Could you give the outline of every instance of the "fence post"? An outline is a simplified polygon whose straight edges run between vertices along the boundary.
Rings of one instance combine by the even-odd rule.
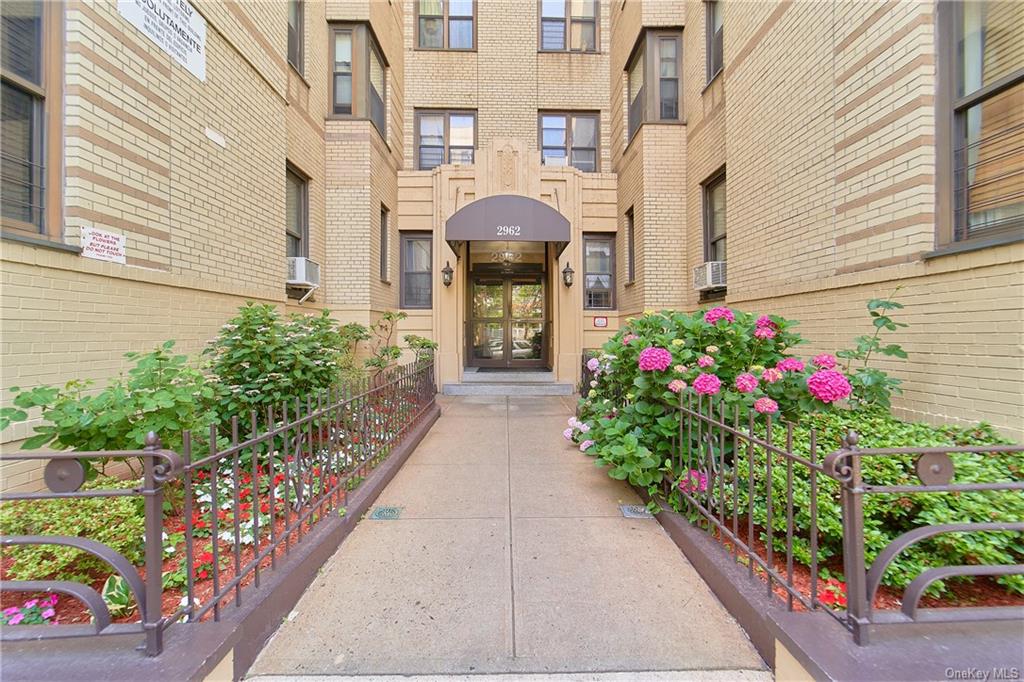
[[[866,573],[864,543],[863,498],[861,467],[860,458],[855,456],[845,457],[848,471],[844,471],[844,479],[841,483],[841,497],[844,567],[847,596],[847,622],[853,634],[855,643],[859,645],[867,645],[869,641],[868,625],[871,608],[870,598],[866,591]],[[851,430],[842,440],[842,449],[848,451],[857,451],[858,434]]]
[[[154,454],[143,458],[145,507],[145,562],[146,568],[145,591],[145,605],[142,613],[144,630],[146,634],[146,656],[158,656],[162,650],[162,620],[163,512],[163,483],[156,483]],[[161,442],[154,432],[148,432],[145,441],[145,451],[152,454],[161,449]]]

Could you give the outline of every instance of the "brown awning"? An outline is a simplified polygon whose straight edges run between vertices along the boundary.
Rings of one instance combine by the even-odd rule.
[[[493,195],[475,201],[465,206],[450,217],[445,224],[445,238],[456,252],[461,242],[490,240],[513,241],[539,241],[556,243],[556,254],[560,254],[570,240],[570,223],[560,212],[539,200],[519,195]]]

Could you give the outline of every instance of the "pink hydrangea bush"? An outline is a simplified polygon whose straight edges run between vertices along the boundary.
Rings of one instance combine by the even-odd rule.
[[[695,378],[692,385],[697,394],[704,395],[714,395],[718,393],[721,387],[722,381],[715,374],[702,373]]]
[[[726,307],[714,307],[706,312],[704,316],[704,321],[709,324],[714,325],[720,320],[727,320],[727,322],[731,323],[735,321],[735,316],[732,310]]]
[[[821,354],[812,358],[812,364],[821,369],[831,370],[835,368],[837,364],[837,360],[835,356],[830,354]]]
[[[846,377],[840,372],[832,370],[819,370],[806,379],[807,387],[812,396],[824,403],[833,403],[846,398],[851,394],[852,388]]]
[[[737,376],[734,382],[734,385],[737,390],[742,393],[752,393],[758,389],[758,381],[757,377],[750,373],[744,373]]]
[[[566,437],[577,444],[588,443],[584,451],[635,485],[648,486],[665,479],[678,480],[680,474],[663,464],[672,460],[670,449],[673,438],[678,439],[679,405],[692,409],[758,419],[800,420],[802,415],[842,407],[849,392],[843,388],[845,379],[819,375],[823,371],[840,373],[838,367],[824,368],[830,359],[818,355],[813,362],[794,354],[793,349],[802,342],[791,321],[776,315],[753,315],[721,305],[694,313],[663,311],[631,319],[602,348],[598,361],[587,364],[595,383],[581,399],[579,421],[588,424],[589,433],[572,423]]]

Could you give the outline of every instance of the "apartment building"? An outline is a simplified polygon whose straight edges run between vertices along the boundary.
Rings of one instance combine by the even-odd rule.
[[[897,367],[906,384],[897,408],[908,417],[959,422],[985,420],[1022,437],[1024,369],[1024,3],[920,1],[470,0],[9,0],[2,5],[3,151],[3,387],[62,383],[72,378],[103,380],[123,369],[123,354],[173,337],[182,351],[196,353],[244,300],[269,301],[289,310],[331,309],[339,320],[370,322],[389,309],[408,312],[402,330],[438,340],[439,385],[453,391],[480,371],[528,369],[544,372],[556,391],[577,381],[581,355],[645,309],[692,309],[711,301],[800,319],[810,352],[835,350],[869,329],[863,302],[899,287],[909,328],[899,335],[911,358]],[[7,485],[27,485],[38,473],[10,469]],[[32,422],[7,429],[6,444],[26,437]]]

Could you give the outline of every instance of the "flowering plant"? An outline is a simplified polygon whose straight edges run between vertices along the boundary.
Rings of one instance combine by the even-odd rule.
[[[42,599],[35,598],[25,601],[22,606],[12,606],[0,612],[0,625],[24,625],[57,624],[55,608],[58,602],[58,594],[52,593]]]
[[[818,356],[816,365],[791,355],[791,350],[803,341],[793,330],[794,323],[777,315],[756,316],[720,305],[705,312],[683,313],[674,311],[650,312],[629,321],[588,364],[592,379],[580,406],[579,421],[592,430],[584,436],[577,424],[571,423],[564,436],[573,442],[589,441],[585,450],[620,474],[625,472],[631,482],[641,486],[665,476],[677,481],[685,472],[674,471],[668,462],[673,437],[678,435],[679,414],[672,405],[689,405],[694,409],[737,412],[742,422],[750,414],[761,420],[771,418],[797,419],[801,414],[832,409],[849,394],[849,383],[834,366],[824,370],[832,356]],[[632,456],[637,447],[622,447],[628,437],[636,437],[637,445],[651,453],[651,458]]]

